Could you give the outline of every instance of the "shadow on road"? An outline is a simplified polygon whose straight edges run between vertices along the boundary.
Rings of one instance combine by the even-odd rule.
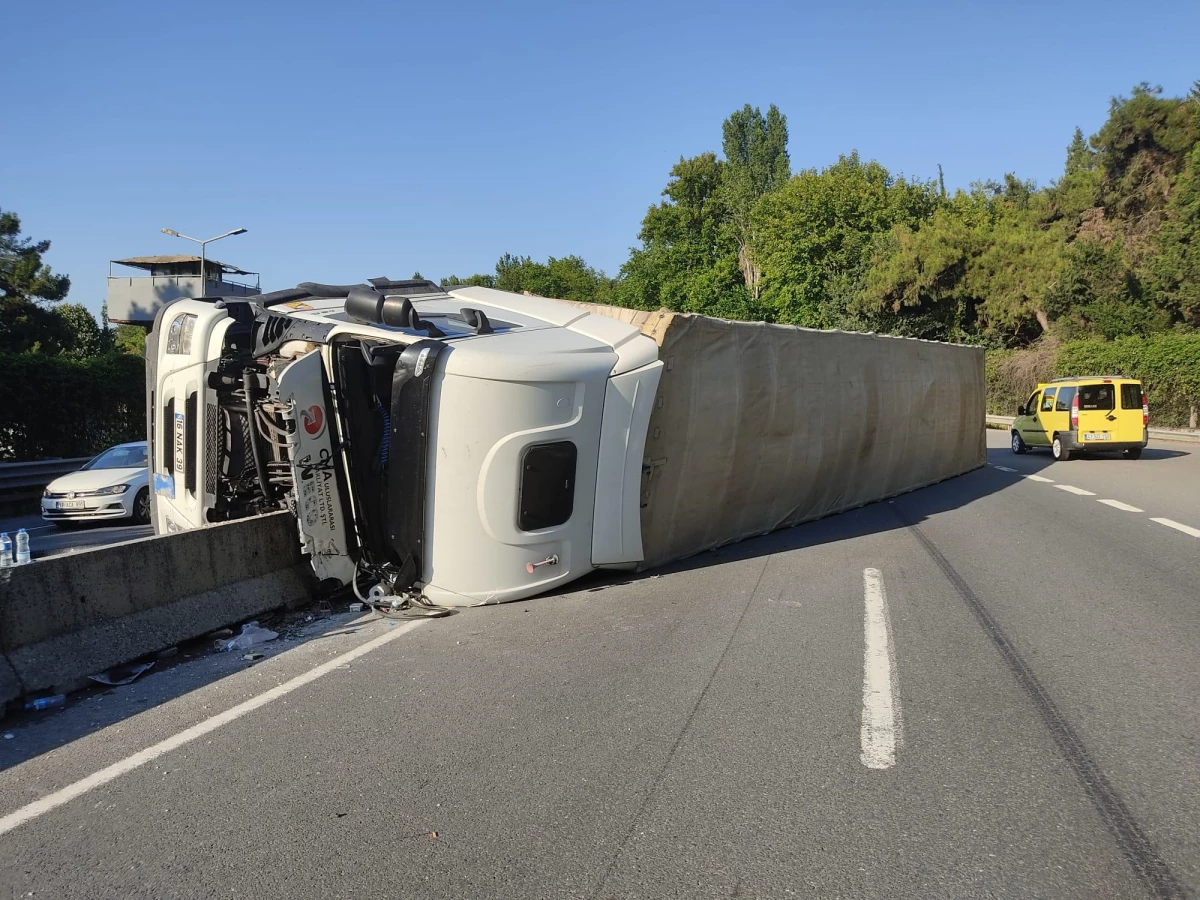
[[[693,570],[856,538],[917,524],[938,513],[962,507],[989,495],[1012,487],[1019,483],[1009,474],[994,470],[991,465],[1007,465],[1013,454],[1006,448],[988,448],[988,465],[959,476],[882,501],[704,552],[680,561],[640,573],[598,572],[563,589],[560,594],[594,591],[640,579]],[[1030,454],[1022,458],[1021,471],[1035,472],[1054,463],[1050,455]]]

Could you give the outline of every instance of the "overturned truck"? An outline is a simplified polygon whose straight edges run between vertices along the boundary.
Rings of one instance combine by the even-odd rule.
[[[575,304],[484,288],[376,279],[361,285],[306,285],[253,297],[181,299],[160,309],[147,342],[147,409],[156,532],[166,533],[285,508],[296,514],[299,538],[318,576],[332,585],[376,586],[382,596],[418,594],[439,605],[473,605],[527,598],[600,568],[646,568],[915,489],[984,465],[984,362],[978,348],[909,339]]]

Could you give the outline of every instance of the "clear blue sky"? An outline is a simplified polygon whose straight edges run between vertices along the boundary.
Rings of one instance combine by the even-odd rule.
[[[210,256],[262,271],[267,290],[306,280],[349,282],[380,275],[437,277],[491,270],[499,254],[578,255],[615,274],[678,157],[720,148],[720,123],[741,104],[778,105],[788,118],[793,169],[825,166],[853,148],[903,174],[932,178],[941,162],[950,188],[1013,171],[1042,184],[1058,176],[1074,126],[1091,133],[1105,120],[1109,98],[1147,80],[1178,96],[1200,75],[1200,2],[853,3],[570,3],[222,2],[191,4],[43,0],[5,6],[5,98],[0,116],[0,206],[20,214],[28,234],[54,242],[47,261],[74,280],[70,299],[99,310],[109,258],[190,251],[193,245],[158,233],[163,225],[204,238],[238,226],[250,232],[210,246]]]

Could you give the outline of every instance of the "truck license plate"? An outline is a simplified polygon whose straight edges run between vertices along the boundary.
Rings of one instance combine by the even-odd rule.
[[[1108,433],[1085,433],[1084,438],[1086,440],[1101,441],[1106,441],[1111,439],[1111,435]]]

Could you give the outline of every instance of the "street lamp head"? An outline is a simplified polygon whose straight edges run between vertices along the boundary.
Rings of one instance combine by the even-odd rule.
[[[247,229],[243,228],[238,228],[228,233],[231,235],[239,235],[247,232]]]
[[[161,228],[162,233],[173,236],[180,236],[178,232],[168,228]]]

